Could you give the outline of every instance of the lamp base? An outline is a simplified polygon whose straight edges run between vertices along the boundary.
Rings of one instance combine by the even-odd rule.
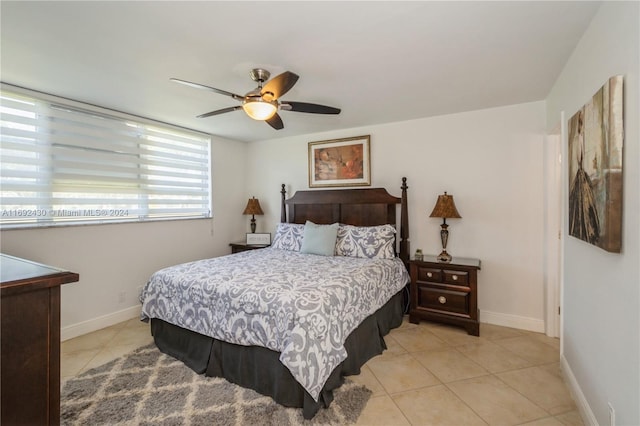
[[[443,250],[437,257],[437,261],[440,262],[444,263],[448,263],[452,261],[452,256],[445,251],[447,250]]]
[[[441,232],[440,230],[442,246],[443,250],[437,257],[437,261],[445,263],[451,262],[452,256],[448,254],[446,250],[448,239],[449,232],[448,231],[448,226],[446,223],[446,218],[443,218],[443,222],[441,225]]]

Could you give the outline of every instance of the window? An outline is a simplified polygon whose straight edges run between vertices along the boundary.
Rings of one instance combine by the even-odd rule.
[[[3,229],[26,227],[197,218],[211,217],[210,186],[210,139],[208,135],[173,126],[7,85],[2,85],[0,93],[0,224]]]

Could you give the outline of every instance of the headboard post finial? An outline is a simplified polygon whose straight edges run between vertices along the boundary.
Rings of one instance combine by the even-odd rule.
[[[287,221],[286,208],[285,201],[286,193],[285,184],[281,184],[281,214],[280,222],[282,223],[286,223]]]

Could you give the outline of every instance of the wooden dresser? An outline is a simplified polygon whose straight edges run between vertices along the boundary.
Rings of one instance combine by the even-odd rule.
[[[60,423],[60,285],[80,280],[78,274],[0,253],[1,298],[0,349],[1,402],[0,425],[56,425]]]
[[[479,336],[479,315],[477,303],[477,272],[480,268],[480,259],[455,258],[449,263],[438,262],[436,256],[424,256],[423,261],[410,260],[411,287],[410,323],[418,323],[422,319],[447,323],[461,326],[465,328],[469,334]]]

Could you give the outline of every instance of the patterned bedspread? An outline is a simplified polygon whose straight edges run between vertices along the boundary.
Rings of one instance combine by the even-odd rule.
[[[281,353],[280,360],[316,401],[323,386],[330,374],[347,356],[344,343],[349,334],[366,318],[382,306],[409,281],[409,277],[403,263],[398,259],[366,259],[337,256],[329,257],[269,248],[187,263],[163,269],[153,274],[142,292],[142,318],[158,318],[181,327],[234,344],[262,346]]]

